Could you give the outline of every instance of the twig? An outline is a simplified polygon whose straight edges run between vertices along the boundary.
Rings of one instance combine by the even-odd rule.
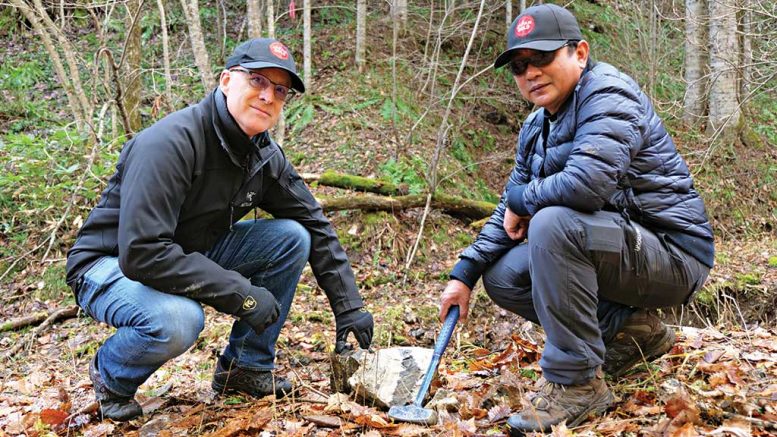
[[[0,280],[2,280],[15,266],[20,260],[33,253],[43,246],[46,242],[47,241],[44,241],[33,248],[29,250],[12,262],[11,264],[1,276],[0,274]]]
[[[78,307],[74,305],[62,308],[61,308],[51,313],[51,315],[43,321],[43,323],[33,330],[27,340],[22,340],[17,342],[14,347],[9,350],[3,358],[5,360],[9,359],[25,346],[28,342],[32,342],[36,337],[57,320],[61,318],[67,318],[74,317],[78,312]]]

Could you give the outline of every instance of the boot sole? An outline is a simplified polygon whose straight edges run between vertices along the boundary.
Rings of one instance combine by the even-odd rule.
[[[604,401],[593,405],[588,408],[565,425],[569,428],[572,428],[577,426],[593,414],[601,414],[605,412],[614,401],[614,395],[609,391]],[[551,428],[540,430],[528,430],[524,431],[519,429],[513,428],[509,424],[507,425],[508,431],[508,435],[511,437],[523,437],[526,433],[547,432],[551,430]]]
[[[644,361],[651,362],[655,359],[663,355],[671,349],[676,340],[676,336],[673,330],[667,327],[664,331],[664,335],[660,342],[657,343],[657,346],[652,349],[646,350],[643,351],[644,357]],[[641,355],[626,363],[613,372],[606,372],[613,378],[617,378],[623,375],[633,368],[636,365],[643,362],[643,358]]]

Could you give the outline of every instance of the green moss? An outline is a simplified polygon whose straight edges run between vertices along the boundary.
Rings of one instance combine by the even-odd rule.
[[[777,268],[777,256],[770,256],[767,263],[769,267],[772,267]]]

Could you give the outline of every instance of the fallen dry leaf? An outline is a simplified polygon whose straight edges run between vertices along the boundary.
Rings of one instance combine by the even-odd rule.
[[[686,423],[678,428],[672,431],[668,435],[671,437],[694,437],[699,436],[699,434],[692,423]]]
[[[488,413],[487,413],[489,421],[493,423],[498,421],[504,418],[509,416],[512,412],[510,408],[504,405],[497,405],[488,410]]]
[[[62,425],[69,416],[69,413],[60,410],[50,409],[45,409],[40,412],[40,420],[45,424],[53,426],[57,426]]]
[[[303,416],[304,419],[318,426],[333,428],[338,428],[342,425],[343,421],[339,417],[326,415],[311,415],[307,416]]]
[[[678,392],[666,402],[665,411],[672,420],[673,424],[678,425],[688,423],[699,423],[699,413],[698,409],[693,402],[685,392]]]

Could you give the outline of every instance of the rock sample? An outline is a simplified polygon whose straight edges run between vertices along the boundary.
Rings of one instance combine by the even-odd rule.
[[[373,351],[358,350],[341,355],[333,354],[331,383],[333,391],[346,392],[354,392],[358,400],[368,405],[386,409],[393,405],[405,405],[411,403],[416,394],[433,355],[433,349],[414,347],[396,347]]]

